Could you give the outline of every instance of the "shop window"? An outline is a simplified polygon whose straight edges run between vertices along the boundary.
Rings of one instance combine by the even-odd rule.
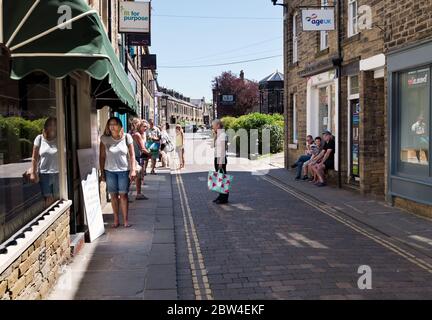
[[[323,87],[319,88],[319,93],[318,91],[319,99],[319,108],[318,115],[319,129],[319,133],[321,133],[328,130],[334,133],[336,128],[335,102],[334,99],[334,85],[330,85]]]
[[[57,142],[57,132],[55,82],[43,74],[39,73],[34,73],[19,81],[10,80],[8,71],[1,70],[0,83],[0,243],[6,240],[59,198],[59,168]],[[27,174],[32,167],[35,172],[31,177]]]
[[[411,171],[409,173],[428,174],[429,158],[430,114],[430,68],[422,68],[399,74],[399,104],[400,122],[399,126],[400,130],[399,134],[400,154],[400,171]],[[409,164],[411,168],[416,167],[420,169],[414,172],[403,164]]]

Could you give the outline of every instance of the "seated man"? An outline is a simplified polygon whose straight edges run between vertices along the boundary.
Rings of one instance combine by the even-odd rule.
[[[297,168],[297,173],[295,179],[300,181],[303,165],[306,161],[310,160],[312,153],[313,137],[309,134],[306,138],[306,147],[305,154],[299,157],[299,159],[290,167],[295,168]]]
[[[305,162],[303,165],[303,176],[302,180],[308,180],[309,178],[309,173],[313,173],[311,169],[316,164],[319,159],[319,156],[322,150],[323,145],[322,144],[322,140],[319,136],[315,138],[315,145],[312,145],[311,149],[312,151],[312,156],[310,160]]]
[[[335,141],[331,132],[326,131],[322,134],[325,142],[323,149],[321,153],[322,157],[318,164],[315,165],[313,170],[316,174],[318,181],[317,186],[322,187],[326,185],[324,178],[325,178],[325,171],[334,169]]]

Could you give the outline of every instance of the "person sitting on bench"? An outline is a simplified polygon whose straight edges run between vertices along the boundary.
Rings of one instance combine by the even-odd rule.
[[[321,153],[322,157],[321,161],[313,167],[313,171],[315,172],[318,179],[317,186],[322,187],[326,185],[325,178],[325,172],[329,170],[333,170],[334,168],[335,141],[333,136],[330,131],[325,131],[323,134],[323,138],[325,142],[323,149]]]
[[[306,147],[305,154],[299,157],[297,161],[290,167],[295,168],[297,168],[297,173],[295,179],[296,180],[300,180],[303,166],[303,164],[311,159],[312,155],[312,146],[314,146],[314,140],[312,136],[308,135],[306,138]]]

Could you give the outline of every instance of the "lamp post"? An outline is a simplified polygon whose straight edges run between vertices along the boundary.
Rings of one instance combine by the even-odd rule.
[[[289,77],[285,75],[284,78],[284,115],[285,123],[284,127],[285,127],[284,133],[285,137],[284,158],[284,164],[285,168],[289,168],[288,155],[288,141],[289,136],[288,123],[287,118],[288,120],[288,110],[289,96],[288,91]],[[284,38],[288,34],[289,30],[289,23],[287,23],[288,19],[287,20],[288,14],[287,16],[288,10],[288,4],[284,3],[277,3],[277,0],[270,0],[274,6],[282,6],[284,9],[284,18],[283,23],[284,21],[283,28]],[[286,73],[288,64],[286,60],[288,58],[284,55],[284,69]],[[284,52],[288,51],[286,47],[288,42],[284,41]]]

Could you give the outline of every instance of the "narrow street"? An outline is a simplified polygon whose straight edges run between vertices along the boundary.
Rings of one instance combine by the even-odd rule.
[[[160,170],[158,176],[147,179],[147,194],[151,199],[147,202],[135,202],[131,204],[131,229],[107,229],[107,234],[86,247],[94,247],[93,252],[81,252],[66,270],[51,298],[100,299],[190,299],[194,300],[227,299],[430,299],[432,295],[432,222],[346,190],[340,190],[333,187],[317,188],[305,182],[294,182],[292,174],[274,163],[256,165],[257,161],[245,161],[241,164],[234,164],[239,159],[229,158],[228,170],[235,178],[229,205],[212,204],[215,195],[207,190],[207,174],[212,165],[187,163],[191,148],[203,150],[210,147],[209,136],[201,134],[194,137],[188,134],[186,142],[186,170],[169,172]],[[358,282],[364,271],[357,273],[361,265],[371,269],[371,289],[359,290]]]

